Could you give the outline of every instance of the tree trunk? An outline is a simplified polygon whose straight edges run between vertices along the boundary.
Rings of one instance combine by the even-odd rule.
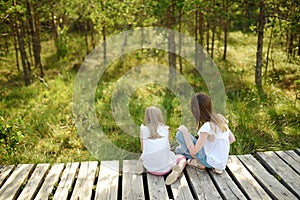
[[[169,71],[169,86],[171,87],[173,84],[176,77],[176,74],[174,73],[176,69],[176,61],[175,48],[176,50],[175,43],[174,33],[172,30],[173,24],[174,26],[174,21],[175,5],[176,1],[172,0],[170,7],[167,10],[166,16],[167,24],[167,29],[169,29],[168,42],[168,53]]]
[[[213,58],[214,54],[214,49],[215,35],[216,27],[215,23],[215,19],[213,19],[212,28],[212,36],[211,51],[211,58]]]
[[[56,26],[54,11],[53,4],[54,4],[53,0],[50,0],[50,5],[51,21],[51,27],[54,38],[54,41],[56,41],[58,37],[57,24]]]
[[[17,30],[16,25],[15,23],[13,26],[14,33],[13,36],[14,44],[15,54],[16,64],[18,72],[20,72],[19,59],[19,54],[18,52],[19,50],[17,42],[16,28]]]
[[[263,92],[262,85],[262,68],[263,56],[262,58],[263,50],[263,46],[264,28],[265,15],[264,6],[264,0],[260,0],[260,10],[258,22],[259,22],[258,29],[258,40],[257,45],[256,62],[255,79],[256,87],[257,87],[259,92],[261,93]]]
[[[35,65],[37,67],[40,69],[40,76],[43,77],[44,77],[43,64],[42,66],[41,57],[41,48],[40,31],[40,23],[37,8],[37,3],[35,2],[33,6],[34,14],[34,24],[35,30],[33,36],[33,41]]]
[[[300,56],[300,36],[299,34],[298,43],[298,56]]]
[[[27,27],[26,26],[27,37],[28,37],[27,41],[28,51],[31,63],[33,63],[32,54],[33,39],[32,35],[34,34],[34,28],[32,15],[30,2],[27,0],[26,2],[27,16],[29,28]]]
[[[106,25],[105,19],[104,19],[101,32],[102,32],[103,42],[103,61],[105,65],[107,62],[107,57],[106,42],[106,27],[105,23]],[[99,1],[101,2],[101,9],[104,14],[105,12],[105,10],[103,1]]]
[[[206,26],[206,49],[208,54],[209,52],[209,47],[210,35],[209,31],[210,33],[210,27],[209,23],[210,23],[208,19],[206,21],[207,25]]]
[[[226,14],[224,26],[224,45],[223,60],[226,60],[227,56],[227,47],[229,28],[229,16],[228,18],[229,12],[229,7],[228,2],[229,4],[228,0],[225,0],[225,12]]]
[[[194,61],[196,66],[198,66],[199,62],[199,52],[198,37],[198,28],[201,28],[199,27],[198,26],[198,6],[196,6],[195,17],[195,61]]]
[[[273,27],[271,27],[271,31],[269,40],[268,45],[267,51],[266,62],[264,77],[265,83],[267,78],[267,73],[269,60],[269,56],[272,42],[273,36]]]
[[[198,69],[202,70],[203,66],[202,64],[203,62],[203,56],[204,58],[203,52],[204,36],[204,15],[202,11],[200,9],[199,14],[199,23],[198,27],[200,40],[200,46],[201,44],[199,51],[199,58]]]
[[[90,20],[89,23],[89,28],[91,32],[91,40],[92,48],[94,49],[96,45],[95,45],[94,30],[94,25],[92,20]]]
[[[182,19],[182,10],[180,7],[179,14],[179,21],[178,19],[179,23],[179,33],[180,33],[181,33],[182,29],[181,31],[182,27],[182,21],[181,23]],[[182,36],[179,34],[179,45],[178,49],[179,47],[178,51],[179,55],[181,55],[182,43]],[[179,70],[182,75],[183,66],[182,68],[182,58],[183,57],[179,56]]]
[[[294,36],[293,31],[290,31],[290,34],[288,42],[288,59],[292,56],[293,52],[293,46]]]
[[[87,55],[89,53],[88,40],[88,23],[86,20],[84,23],[84,27],[85,39],[86,53]]]
[[[18,16],[19,20],[16,21],[16,30],[17,36],[19,47],[21,58],[24,75],[24,79],[26,87],[27,86],[30,84],[30,80],[27,66],[28,60],[27,62],[27,57],[25,48],[24,39],[24,32],[22,30],[23,22],[22,24],[21,18],[22,17]]]

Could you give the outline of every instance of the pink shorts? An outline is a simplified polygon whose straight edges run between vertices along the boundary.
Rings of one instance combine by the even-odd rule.
[[[150,174],[160,176],[167,174],[170,172],[171,172],[172,169],[168,170],[170,171],[162,172],[149,172]],[[186,159],[185,156],[181,155],[176,155],[177,159],[176,160],[176,164],[180,164],[179,163],[182,159]]]

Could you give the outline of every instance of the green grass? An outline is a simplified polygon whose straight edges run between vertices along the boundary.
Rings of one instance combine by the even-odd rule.
[[[55,54],[54,42],[45,40],[43,44],[43,62],[45,70],[45,81],[48,87],[37,79],[34,75],[38,74],[38,69],[32,69],[32,84],[26,87],[23,83],[22,74],[16,71],[13,54],[7,56],[13,62],[0,61],[0,98],[0,137],[0,164],[11,163],[69,162],[95,159],[83,144],[76,131],[72,109],[73,85],[75,80],[77,67],[84,57],[83,39],[75,34],[69,42],[68,55],[65,59],[58,60]],[[294,149],[299,147],[300,141],[300,101],[294,97],[300,86],[295,80],[300,80],[299,65],[299,58],[287,62],[284,52],[279,45],[274,47],[273,57],[275,65],[268,68],[268,75],[263,86],[266,95],[259,95],[254,84],[256,37],[237,32],[230,34],[227,61],[221,59],[222,47],[216,48],[214,60],[221,73],[226,90],[226,116],[230,122],[230,127],[238,140],[231,147],[231,154],[239,154],[254,153],[258,151]],[[133,152],[140,152],[139,138],[129,136],[119,128],[112,117],[111,102],[112,93],[116,86],[116,81],[125,73],[136,66],[149,63],[166,64],[166,56],[162,51],[157,54],[135,52],[125,56],[123,66],[117,60],[105,72],[98,84],[95,102],[96,112],[99,124],[110,141],[120,148]],[[133,121],[139,126],[143,121],[144,111],[147,106],[156,105],[161,107],[166,118],[166,123],[171,127],[172,143],[172,149],[177,145],[174,139],[176,128],[180,125],[181,113],[178,98],[167,89],[157,84],[149,84],[137,89],[130,97],[128,108]],[[189,64],[185,62],[183,75],[197,91],[207,91],[205,83]],[[191,124],[189,129],[194,130]]]

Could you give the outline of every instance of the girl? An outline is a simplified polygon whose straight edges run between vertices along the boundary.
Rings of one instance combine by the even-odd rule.
[[[170,151],[170,142],[169,127],[164,124],[161,110],[158,108],[153,106],[146,109],[145,114],[144,121],[145,125],[142,124],[140,128],[140,140],[142,152],[141,158],[140,158],[136,167],[135,172],[140,174],[143,173],[143,166],[150,174],[157,175],[163,175],[167,174],[172,171],[166,179],[166,184],[169,185],[175,182],[182,172],[186,164],[186,160],[184,156],[180,155],[176,155]]]
[[[234,136],[228,127],[228,121],[221,115],[214,113],[212,109],[212,104],[211,100],[209,96],[203,93],[197,93],[192,97],[191,104],[191,110],[194,117],[196,121],[196,125],[198,130],[198,134],[199,138],[195,139],[191,134],[189,134],[188,130],[183,124],[178,128],[178,132],[176,134],[176,139],[180,146],[176,147],[175,153],[184,155],[188,159],[187,163],[192,166],[196,167],[203,170],[207,167],[208,168],[212,168],[215,173],[221,174],[226,167],[227,162],[229,154],[230,144],[236,140]]]

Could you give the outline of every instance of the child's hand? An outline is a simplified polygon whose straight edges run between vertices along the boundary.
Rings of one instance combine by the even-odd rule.
[[[180,125],[178,129],[176,130],[180,131],[185,134],[186,133],[188,133],[188,130],[186,126],[184,125]]]

